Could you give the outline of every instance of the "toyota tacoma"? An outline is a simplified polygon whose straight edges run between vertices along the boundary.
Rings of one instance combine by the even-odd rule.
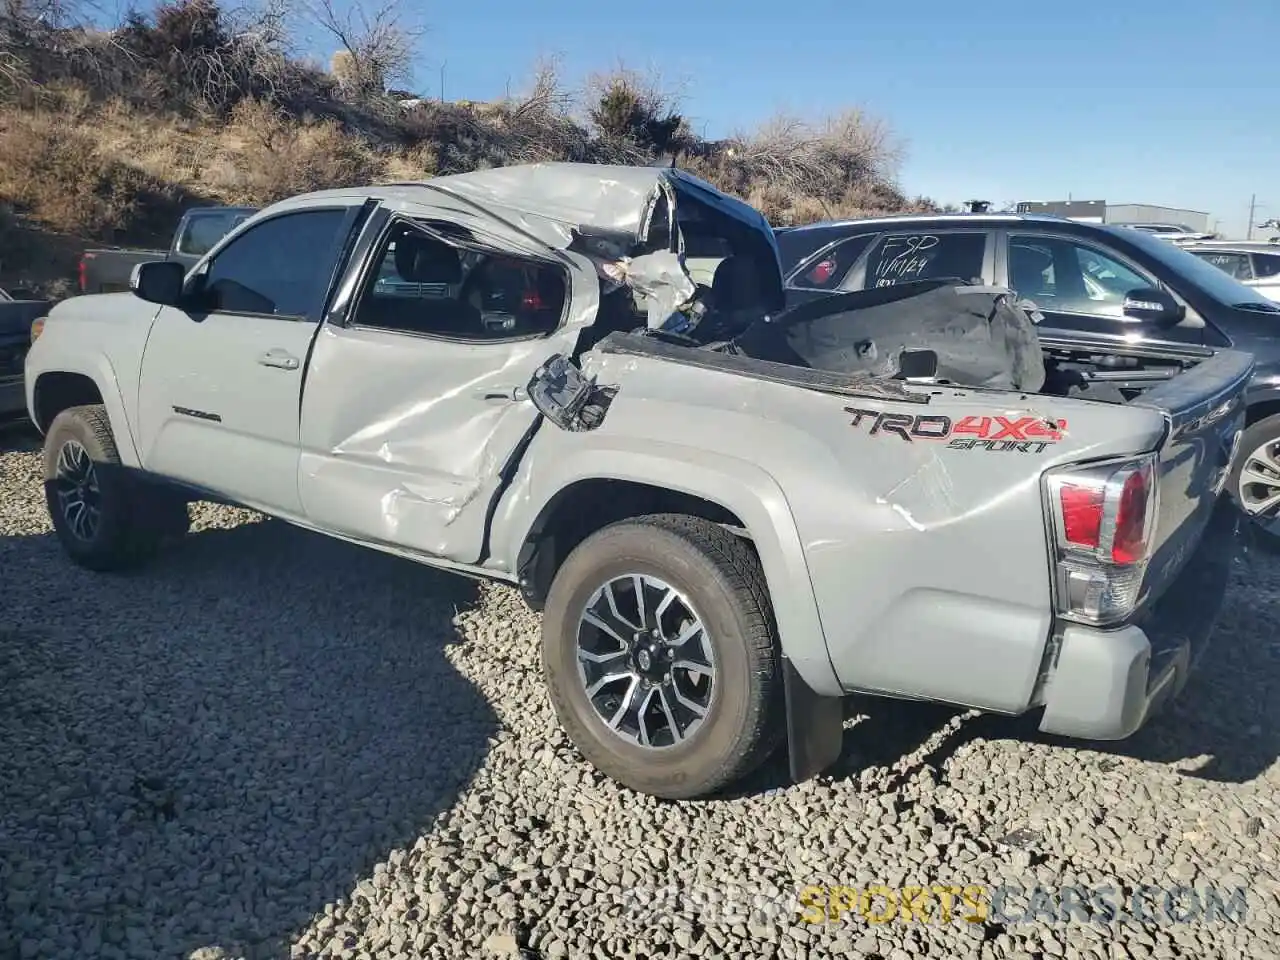
[[[25,360],[26,405],[44,437],[45,495],[58,539],[73,562],[102,572],[139,564],[187,531],[189,501],[235,502],[316,532],[462,574],[510,583],[541,613],[544,674],[557,716],[585,758],[622,784],[667,799],[708,796],[739,780],[785,743],[796,780],[828,770],[842,750],[842,696],[859,693],[944,702],[1011,716],[1037,711],[1042,731],[1084,739],[1124,739],[1184,684],[1217,619],[1239,518],[1223,492],[1253,358],[1230,350],[1173,351],[1037,340],[1038,311],[1003,288],[957,280],[910,282],[910,264],[886,272],[905,282],[786,309],[775,234],[759,212],[679,169],[546,163],[297,196],[255,213],[190,267],[170,261],[135,266],[128,292],[76,297],[53,308]],[[1132,313],[1162,310],[1135,298]]]

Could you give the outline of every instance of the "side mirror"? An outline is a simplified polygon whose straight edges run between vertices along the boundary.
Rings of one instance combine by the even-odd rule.
[[[170,261],[154,261],[140,263],[134,266],[130,278],[130,290],[136,296],[146,301],[166,306],[178,306],[182,298],[185,269],[181,263]]]
[[[1186,315],[1185,307],[1180,304],[1166,291],[1154,288],[1139,288],[1130,291],[1126,294],[1123,305],[1123,315],[1128,318],[1161,326],[1172,326],[1182,321]]]

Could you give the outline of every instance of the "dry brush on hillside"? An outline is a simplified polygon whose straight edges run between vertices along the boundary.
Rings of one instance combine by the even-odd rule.
[[[297,192],[344,184],[413,178],[536,160],[653,163],[671,159],[757,206],[776,224],[935,206],[903,196],[894,181],[900,146],[885,123],[854,110],[817,124],[782,116],[757,129],[714,143],[695,136],[675,99],[645,75],[623,68],[591,78],[581,93],[567,91],[552,60],[538,64],[524,92],[493,103],[443,102],[386,88],[407,74],[422,27],[404,20],[397,7],[335,6],[325,0],[259,0],[257,7],[224,8],[215,0],[166,0],[146,16],[132,12],[113,30],[91,29],[78,23],[66,0],[0,0],[0,281],[44,282],[69,275],[72,254],[83,243],[163,243],[183,207],[199,202],[264,204]],[[337,48],[327,69],[291,54],[290,37],[301,15]]]

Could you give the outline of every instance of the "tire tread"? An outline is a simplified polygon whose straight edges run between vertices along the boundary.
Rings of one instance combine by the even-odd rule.
[[[785,735],[783,682],[773,609],[762,570],[756,556],[744,540],[709,520],[684,514],[664,513],[633,517],[611,523],[582,540],[564,564],[581,551],[595,550],[612,538],[645,529],[675,538],[710,562],[723,581],[740,625],[743,650],[756,685],[745,719],[725,752],[723,764],[679,785],[644,785],[644,775],[630,777],[637,789],[668,799],[686,799],[716,794],[751,773],[779,746]],[[547,672],[549,692],[558,714],[581,724],[565,696],[557,690],[553,672]],[[590,760],[596,760],[579,744]]]
[[[89,440],[100,449],[90,452],[95,462],[109,467],[107,471],[99,471],[99,485],[107,484],[114,489],[114,500],[123,514],[113,524],[117,529],[110,545],[85,550],[68,547],[68,552],[76,563],[99,572],[110,572],[134,568],[152,559],[166,537],[185,532],[189,516],[183,502],[181,518],[164,492],[157,487],[155,502],[147,502],[139,485],[114,470],[123,467],[107,410],[101,403],[66,408],[55,417],[46,435],[46,440],[72,425],[72,432],[83,432],[82,440]],[[46,449],[46,477],[51,468],[49,460],[53,450]],[[51,516],[54,509],[50,498]]]

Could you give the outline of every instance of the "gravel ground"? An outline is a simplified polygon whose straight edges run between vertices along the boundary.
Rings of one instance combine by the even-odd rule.
[[[540,682],[536,618],[510,589],[475,585],[227,508],[196,505],[195,534],[148,570],[128,576],[90,575],[65,561],[49,531],[32,440],[11,432],[0,443],[0,958],[515,957],[869,957],[1264,957],[1280,955],[1280,869],[1276,857],[1280,645],[1271,627],[1280,612],[1280,562],[1257,554],[1241,559],[1214,651],[1179,703],[1130,742],[1105,748],[1051,742],[1027,723],[889,701],[853,704],[843,761],[832,777],[790,787],[776,762],[733,797],[698,803],[662,803],[619,789],[584,765],[558,728]],[[855,913],[818,925],[796,892],[806,885],[1001,885],[1024,888],[1148,890],[1151,923],[1016,922],[1030,900],[1011,896],[1002,915],[966,923],[958,899],[951,921],[873,923]],[[1169,922],[1162,894],[1180,884],[1198,891],[1245,889],[1245,912],[1232,920]]]

